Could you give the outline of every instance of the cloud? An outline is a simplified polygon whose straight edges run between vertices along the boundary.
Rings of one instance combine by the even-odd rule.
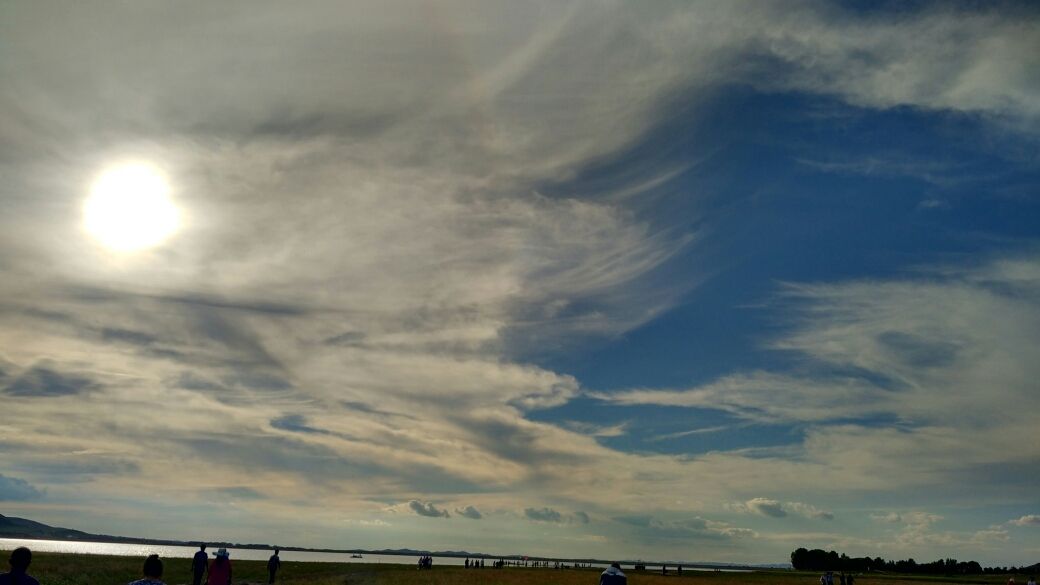
[[[966,111],[985,120],[1022,120],[1015,132],[1035,130],[1035,18],[1012,11],[925,8],[867,17],[815,3],[693,2],[647,8],[611,4],[519,6],[324,5],[305,11],[273,5],[244,14],[213,6],[172,19],[143,4],[114,18],[93,6],[70,6],[58,20],[37,6],[5,10],[0,95],[5,122],[0,133],[0,317],[5,423],[10,436],[34,439],[4,453],[7,467],[48,486],[75,481],[65,495],[86,504],[122,497],[169,503],[234,489],[179,472],[184,461],[249,473],[266,498],[242,498],[245,508],[309,538],[341,532],[342,519],[398,501],[419,516],[447,516],[448,510],[410,497],[424,493],[464,510],[508,510],[518,501],[556,501],[602,518],[651,512],[639,536],[717,540],[753,535],[751,530],[697,517],[698,503],[756,496],[732,493],[734,486],[768,486],[786,512],[804,515],[787,502],[806,490],[897,490],[907,485],[977,485],[981,466],[1036,461],[1000,427],[1035,411],[1036,258],[911,278],[789,286],[778,303],[791,303],[789,330],[774,342],[800,369],[737,371],[690,389],[633,389],[603,397],[619,405],[663,404],[725,411],[745,423],[799,424],[805,439],[784,452],[717,451],[690,457],[619,451],[596,440],[632,431],[623,425],[573,426],[533,420],[532,411],[566,405],[583,391],[579,380],[527,358],[629,333],[684,301],[702,274],[679,279],[669,263],[701,244],[700,217],[662,223],[640,206],[645,190],[667,185],[686,168],[650,166],[584,191],[572,181],[633,146],[662,124],[673,125],[675,102],[689,108],[726,87],[823,95],[861,107]],[[73,225],[84,189],[99,169],[131,156],[163,164],[188,221],[165,246],[117,259],[99,250]],[[583,514],[531,508],[547,522],[583,523]],[[392,537],[412,537],[409,513]],[[171,527],[189,514],[163,512]]]
[[[785,517],[787,513],[780,502],[763,498],[756,498],[746,502],[747,507],[752,511],[759,514],[778,518]]]
[[[628,525],[637,529],[642,537],[657,540],[681,539],[702,540],[730,540],[757,537],[757,533],[751,529],[736,527],[724,522],[710,520],[699,517],[663,520],[648,515],[616,516],[615,521]]]
[[[559,523],[563,521],[563,515],[559,512],[551,508],[545,507],[540,509],[534,508],[525,508],[524,514],[528,519],[541,522]]]
[[[13,380],[2,391],[10,396],[21,397],[54,397],[76,395],[98,388],[98,384],[89,378],[79,375],[62,373],[55,370],[48,364],[37,364],[32,367]]]
[[[782,518],[794,514],[814,519],[832,520],[835,514],[820,509],[812,505],[799,502],[781,502],[776,500],[764,498],[754,498],[745,502],[727,505],[727,508],[739,512],[752,513],[777,518]]]
[[[441,517],[448,518],[450,515],[447,510],[437,508],[433,503],[425,502],[421,502],[417,500],[411,500],[408,504],[411,510],[420,516],[433,517]]]
[[[576,521],[582,524],[590,524],[590,519],[589,515],[585,512],[581,511],[576,511],[573,515]]]
[[[233,499],[248,500],[255,500],[262,499],[266,496],[254,489],[246,486],[230,486],[228,487],[215,488],[213,491],[219,495]]]
[[[621,423],[613,425],[603,425],[579,421],[565,421],[564,423],[567,427],[576,432],[595,437],[617,437],[625,435],[627,431],[628,423]]]
[[[1014,525],[1023,527],[1028,526],[1040,526],[1040,515],[1031,514],[1029,515],[1024,515],[1016,519],[1010,520],[1009,523]]]
[[[476,520],[483,518],[483,515],[474,507],[470,505],[462,509],[458,508],[455,509],[455,513],[460,516],[463,517]]]
[[[893,512],[883,513],[871,514],[871,518],[876,521],[890,523],[898,523],[902,521],[902,517],[897,513]]]
[[[784,505],[785,509],[806,517],[815,519],[830,520],[834,520],[834,513],[820,509],[808,504],[796,502],[786,502]]]
[[[843,484],[873,485],[881,477],[890,485],[928,485],[934,482],[968,481],[975,470],[1022,465],[1040,455],[1037,449],[1022,450],[1002,429],[1028,423],[1022,413],[1040,407],[1039,398],[1026,381],[1040,375],[1030,348],[1040,342],[1040,281],[1033,276],[1038,259],[1031,255],[1016,261],[996,260],[976,267],[928,269],[904,278],[819,285],[787,285],[776,302],[786,310],[791,328],[768,343],[767,348],[785,352],[799,365],[789,370],[737,372],[689,389],[638,389],[592,395],[599,399],[621,405],[659,405],[723,411],[751,423],[804,425],[804,440],[796,452],[807,461],[841,470]]]
[[[37,488],[25,480],[0,474],[0,501],[7,501],[11,502],[35,500],[42,498],[45,495],[43,490]]]

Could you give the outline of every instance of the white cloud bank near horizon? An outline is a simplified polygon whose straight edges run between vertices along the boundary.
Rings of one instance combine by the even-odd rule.
[[[742,371],[690,390],[647,389],[599,396],[608,402],[718,409],[751,421],[805,424],[805,441],[776,453],[714,452],[688,458],[608,449],[592,432],[528,419],[530,411],[565,404],[583,392],[579,379],[515,359],[533,346],[556,349],[625,333],[674,308],[697,279],[670,280],[668,260],[698,244],[700,233],[655,225],[629,198],[546,196],[540,186],[571,180],[583,167],[632,145],[661,122],[678,96],[692,106],[727,84],[830,95],[856,106],[960,110],[1036,139],[1038,28],[1014,13],[930,9],[896,18],[863,18],[820,3],[681,3],[646,9],[629,3],[536,4],[262,5],[118,5],[118,19],[98,4],[8,4],[0,9],[0,174],[0,377],[6,417],[0,432],[4,505],[33,517],[82,519],[79,528],[162,537],[234,538],[273,528],[296,544],[326,545],[345,537],[400,546],[473,547],[596,555],[697,549],[715,560],[773,561],[797,540],[774,537],[769,522],[726,507],[728,501],[809,521],[854,506],[838,493],[877,494],[956,481],[965,495],[998,489],[978,480],[982,468],[1028,469],[1040,452],[1003,431],[1037,412],[1038,259],[1034,254],[902,279],[790,285],[782,296],[797,309],[789,333],[773,342],[805,365],[791,372]],[[129,156],[157,161],[169,174],[186,228],[162,247],[132,256],[113,256],[88,242],[77,222],[85,187],[102,166]],[[998,539],[922,537],[937,521],[920,523],[903,541],[930,551],[950,546],[991,554]],[[880,533],[855,545],[899,556]],[[1030,501],[1017,482],[1006,497]],[[820,500],[803,503],[807,485]],[[843,543],[837,532],[816,542]]]

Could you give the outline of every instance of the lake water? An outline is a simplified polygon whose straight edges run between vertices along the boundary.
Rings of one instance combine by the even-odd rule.
[[[35,540],[0,538],[0,550],[11,550],[23,545],[36,552],[52,552],[145,557],[153,553],[168,558],[192,558],[198,548],[190,546],[158,545],[51,540]],[[350,553],[317,552],[282,550],[279,556],[284,561],[359,563],[369,563],[414,565],[419,558],[414,555],[363,554],[363,558],[352,558]],[[251,549],[229,548],[230,558],[234,559],[266,561],[272,553],[272,549]],[[465,558],[434,556],[434,566],[458,566],[464,564]],[[660,571],[661,565],[657,563],[646,563],[647,571]],[[607,568],[606,563],[592,563],[588,566],[596,568]],[[715,569],[689,566],[686,570],[698,570],[711,571]],[[207,552],[212,554],[217,548],[208,547]],[[743,570],[737,569],[720,569],[729,572]],[[491,559],[484,562],[490,568]],[[668,571],[674,571],[674,564]]]
[[[157,554],[161,557],[174,558],[192,558],[199,547],[165,545],[46,540],[29,540],[0,538],[0,550],[10,550],[24,545],[34,551],[145,557],[151,554]],[[279,557],[285,561],[404,564],[416,564],[418,556],[368,554],[364,554],[362,558],[351,558],[351,553],[310,552],[281,550]],[[272,549],[250,549],[228,548],[231,559],[258,560],[266,561],[272,553]],[[434,557],[434,565],[462,565],[466,559],[451,557]],[[211,554],[217,550],[211,546],[206,549]]]

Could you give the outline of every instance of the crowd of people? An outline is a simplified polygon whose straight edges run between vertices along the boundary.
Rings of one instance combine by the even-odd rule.
[[[829,571],[820,576],[820,585],[835,585],[834,572]],[[851,574],[847,575],[842,571],[839,575],[838,582],[839,580],[839,585],[854,585],[855,581],[855,577]]]
[[[206,550],[206,545],[202,544],[199,551],[195,553],[190,566],[191,580],[192,585],[202,585],[205,578],[205,585],[232,585],[232,567],[229,553],[226,548],[219,548],[211,561]],[[12,551],[9,558],[10,571],[0,574],[0,585],[41,585],[27,572],[33,558],[30,549],[22,546]],[[132,581],[127,585],[163,585],[164,564],[157,554],[151,554],[145,559],[142,569],[142,578]],[[281,565],[277,548],[267,562],[267,568],[269,576],[268,583],[273,584]]]

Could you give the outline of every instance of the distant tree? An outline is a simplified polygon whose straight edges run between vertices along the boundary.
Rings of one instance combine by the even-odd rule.
[[[881,557],[851,557],[844,553],[816,549],[808,550],[802,546],[791,553],[791,564],[794,569],[808,571],[841,571],[857,573],[876,571],[890,571],[915,574],[942,575],[969,575],[1019,573],[1031,568],[1009,567],[983,567],[976,561],[959,561],[953,558],[938,559],[932,562],[918,563],[912,558],[897,561],[887,560]]]

